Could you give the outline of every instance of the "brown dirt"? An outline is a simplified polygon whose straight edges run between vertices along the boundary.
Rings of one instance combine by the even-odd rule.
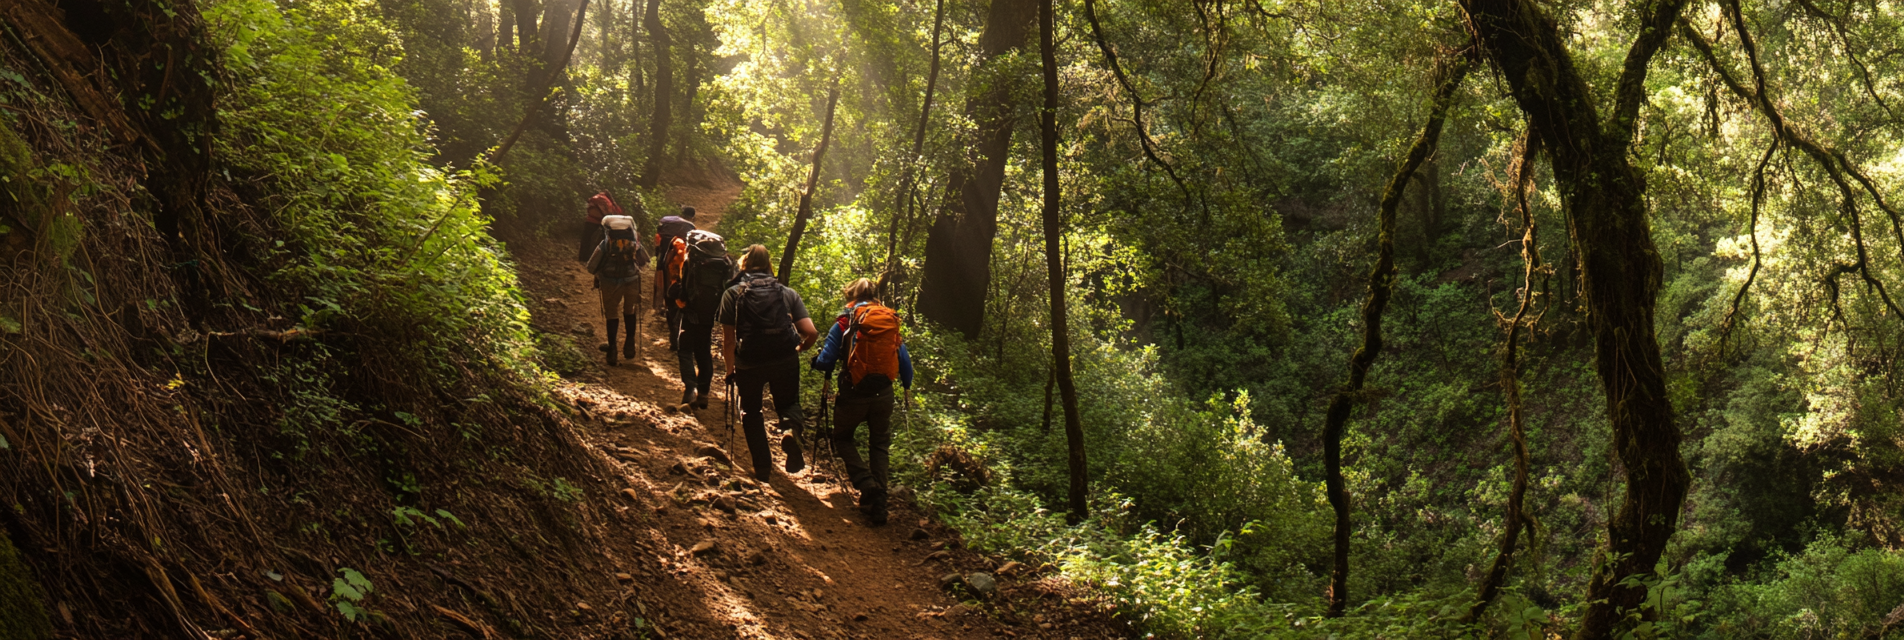
[[[660,320],[645,314],[641,358],[587,371],[561,386],[558,395],[583,410],[584,442],[618,464],[625,487],[615,508],[641,527],[608,534],[602,555],[627,573],[620,609],[639,611],[666,638],[1105,638],[1130,636],[1129,627],[1112,619],[1107,605],[1056,578],[1020,567],[998,576],[1006,560],[965,550],[954,533],[932,521],[910,504],[896,499],[889,526],[869,527],[854,506],[856,500],[812,459],[807,470],[790,476],[778,471],[765,488],[719,458],[746,460],[744,437],[728,435],[719,382],[708,410],[671,414],[664,406],[678,401],[681,388]],[[571,238],[552,238],[515,244],[524,286],[532,298],[534,322],[542,331],[574,334],[584,324],[593,332],[580,343],[592,357],[604,326],[589,276],[573,260]],[[697,207],[703,228],[715,227],[740,186],[719,182],[672,189],[672,200]],[[985,601],[940,587],[941,575],[994,572],[1000,593]],[[603,632],[631,631],[630,620],[599,620]],[[696,555],[694,548],[709,541],[714,549]]]

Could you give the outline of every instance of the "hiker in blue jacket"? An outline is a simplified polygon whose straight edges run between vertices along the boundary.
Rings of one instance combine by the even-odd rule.
[[[896,315],[881,306],[877,297],[877,284],[863,277],[845,287],[841,295],[848,303],[830,327],[822,347],[810,362],[812,368],[829,374],[840,364],[830,437],[836,453],[845,465],[850,480],[860,495],[859,506],[874,526],[885,524],[888,516],[889,454],[892,436],[891,421],[894,399],[891,379],[868,370],[863,380],[855,380],[852,372],[855,367],[846,362],[852,347],[848,335],[863,335],[872,321],[866,320],[873,311],[883,312],[889,321],[896,321]],[[892,334],[885,344],[883,357],[889,367],[896,340],[897,380],[908,391],[914,376],[912,361],[895,324],[886,325]],[[868,455],[870,466],[860,457],[854,439],[861,422],[868,426]],[[880,344],[876,332],[862,346]],[[852,357],[867,358],[868,353]]]

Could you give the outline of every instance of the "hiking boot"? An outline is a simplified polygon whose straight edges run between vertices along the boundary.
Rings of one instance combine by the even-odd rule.
[[[692,388],[684,390],[681,402],[681,406],[688,407],[694,405],[698,402],[696,393]],[[704,406],[704,402],[700,403]]]
[[[860,494],[860,502],[862,510],[866,513],[869,523],[874,526],[881,526],[887,524],[888,517],[887,493],[883,487],[876,486]]]
[[[603,349],[605,353],[606,366],[612,367],[618,364],[617,360],[616,345],[618,324],[617,320],[610,319],[606,320],[607,336],[607,342]]]
[[[694,409],[705,409],[709,408],[708,389],[701,389],[692,403]]]
[[[802,449],[798,439],[795,434],[789,433],[782,438],[782,447],[786,455],[786,472],[790,474],[799,472],[805,468]]]
[[[627,359],[633,360],[639,356],[638,324],[639,314],[630,313],[625,315],[625,335],[622,356]]]

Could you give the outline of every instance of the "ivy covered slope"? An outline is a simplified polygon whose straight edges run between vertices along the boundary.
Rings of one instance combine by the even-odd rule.
[[[507,620],[515,633],[535,633],[613,578],[565,567],[563,550],[592,546],[608,517],[577,498],[604,491],[541,373],[515,275],[474,201],[484,175],[435,169],[412,89],[391,71],[403,49],[365,4],[221,0],[202,4],[139,5],[18,3],[8,10],[9,37],[0,38],[0,161],[5,171],[0,209],[0,505],[0,637],[45,638],[52,620],[81,637],[204,637],[204,629],[234,629],[252,637],[439,636],[454,622],[428,605],[449,597]],[[433,593],[444,582],[489,586],[490,592]]]

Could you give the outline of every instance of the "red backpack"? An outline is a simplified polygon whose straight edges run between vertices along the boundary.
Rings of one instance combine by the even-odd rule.
[[[839,317],[844,329],[843,336],[847,350],[846,363],[853,394],[866,396],[876,395],[889,389],[899,375],[899,349],[903,342],[898,315],[891,309],[877,303],[866,303],[855,307],[849,306]]]
[[[599,192],[588,199],[588,222],[598,226],[604,216],[613,215],[625,215],[621,209],[606,192]]]

